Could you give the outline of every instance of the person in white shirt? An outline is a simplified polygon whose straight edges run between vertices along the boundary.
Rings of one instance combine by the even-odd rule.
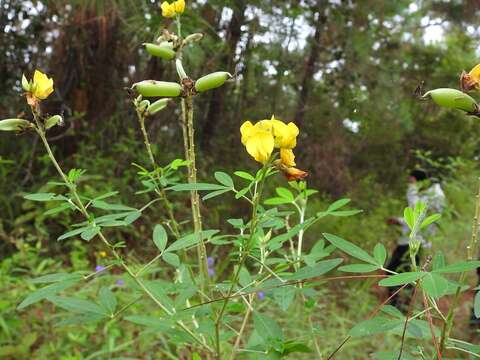
[[[408,184],[406,196],[409,207],[414,208],[417,202],[421,201],[426,204],[429,213],[441,213],[445,206],[445,195],[439,183],[432,182],[428,174],[425,170],[417,168],[410,172],[408,179]],[[401,226],[401,236],[398,238],[396,247],[393,252],[390,260],[387,269],[397,272],[406,272],[411,271],[411,261],[409,255],[410,230],[403,218],[397,217],[387,219],[387,224]],[[417,234],[417,239],[421,242],[423,249],[432,246],[428,240],[434,236],[438,229],[437,225],[433,223]],[[395,306],[399,306],[399,297],[397,296],[390,302]],[[392,294],[399,288],[389,288],[390,294]],[[417,254],[416,259],[419,264],[419,255]]]

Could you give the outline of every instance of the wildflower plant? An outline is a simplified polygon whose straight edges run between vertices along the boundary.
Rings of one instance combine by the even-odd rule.
[[[402,358],[402,352],[411,352],[415,345],[422,347],[428,358],[441,358],[449,348],[472,353],[464,342],[450,338],[456,302],[446,315],[438,308],[438,299],[454,291],[456,298],[465,288],[466,273],[480,266],[474,257],[477,241],[480,201],[478,195],[472,238],[468,248],[467,261],[447,265],[442,254],[417,265],[415,258],[420,246],[416,236],[420,229],[439,219],[438,214],[428,214],[428,203],[405,209],[405,220],[411,230],[410,251],[412,271],[399,274],[385,268],[387,250],[381,242],[368,251],[338,236],[326,233],[306,252],[304,240],[309,228],[330,217],[346,217],[360,214],[359,210],[346,208],[350,199],[338,199],[322,212],[310,213],[308,203],[318,192],[307,187],[307,172],[298,168],[294,153],[301,130],[292,122],[286,123],[274,117],[256,122],[245,121],[239,130],[238,144],[259,164],[256,172],[236,171],[232,175],[219,171],[213,173],[214,183],[198,180],[195,146],[194,98],[234,80],[228,71],[218,71],[195,80],[188,76],[181,58],[190,46],[198,46],[203,36],[198,33],[183,36],[180,22],[186,7],[183,0],[161,3],[162,15],[175,20],[176,32],[167,29],[153,42],[144,44],[147,54],[175,63],[178,82],[149,79],[132,84],[132,100],[149,163],[138,164],[139,192],[151,194],[151,200],[140,208],[117,203],[113,199],[118,193],[113,191],[91,198],[82,194],[79,180],[86,172],[81,169],[64,170],[56,158],[46,136],[48,130],[64,121],[62,116],[43,113],[42,104],[54,91],[54,80],[37,70],[30,82],[23,76],[22,84],[31,113],[31,119],[12,118],[0,121],[0,130],[14,132],[34,131],[39,137],[61,181],[53,182],[56,192],[27,194],[25,198],[32,201],[56,203],[45,215],[66,212],[78,213],[84,219],[58,238],[61,242],[78,236],[87,243],[98,241],[103,247],[99,255],[102,263],[93,269],[71,273],[55,273],[30,280],[38,288],[18,305],[19,311],[39,301],[49,301],[67,313],[65,324],[99,323],[109,321],[126,321],[160,332],[167,346],[159,351],[166,357],[177,358],[181,350],[191,358],[217,359],[242,357],[257,358],[280,358],[296,352],[315,353],[315,358],[333,358],[350,339],[389,331],[399,335],[399,349],[390,349],[385,358]],[[414,285],[414,294],[407,315],[387,306],[390,298],[381,303],[364,322],[353,325],[347,339],[340,339],[337,349],[323,349],[316,322],[323,316],[318,288],[328,289],[328,281],[363,279],[380,280],[381,287]],[[160,113],[168,106],[180,106],[184,159],[174,159],[167,165],[158,165],[145,124],[149,117]],[[130,260],[125,242],[111,240],[112,229],[131,226],[147,212],[152,211],[159,203],[167,216],[152,228],[152,244],[156,251],[145,264]],[[250,206],[250,216],[240,219],[224,219],[230,232],[204,228],[200,204],[221,195]],[[458,108],[470,114],[478,114],[478,107],[466,93],[438,88],[425,94],[441,105]],[[305,318],[304,335],[299,336],[273,318],[272,313]],[[170,198],[172,193],[186,193],[190,196],[191,220],[181,218]],[[463,79],[464,89],[477,89],[474,72]],[[274,196],[268,195],[272,177],[280,176],[284,184],[274,190]],[[106,281],[114,273],[115,279],[98,290],[92,284],[100,279]],[[421,310],[414,307],[416,297],[423,299]],[[118,296],[119,287],[129,295],[127,300]],[[88,296],[79,297],[74,289],[82,289]],[[338,250],[354,261],[340,266],[346,259]],[[453,280],[446,275],[461,273],[460,278]],[[351,275],[330,275],[334,270]],[[404,350],[406,341],[411,341],[412,347]],[[152,311],[148,304],[153,304],[158,309]]]

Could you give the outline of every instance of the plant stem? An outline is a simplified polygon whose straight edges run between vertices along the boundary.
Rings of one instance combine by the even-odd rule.
[[[183,120],[182,125],[184,140],[185,153],[188,164],[188,182],[192,184],[197,182],[197,175],[195,151],[193,113],[193,100],[191,96],[182,99],[182,106]],[[205,244],[202,235],[202,223],[200,209],[200,202],[199,195],[197,190],[191,190],[190,195],[192,215],[194,224],[194,232],[198,239],[197,254],[200,272],[202,279],[200,283],[202,292],[204,292],[206,286],[209,290],[209,282],[207,256]]]
[[[248,307],[244,316],[244,318],[237,337],[233,347],[232,352],[230,356],[230,360],[233,360],[238,349],[241,341],[242,336],[244,332],[250,316],[251,312],[252,312],[251,307]],[[252,299],[253,301],[253,296]]]
[[[301,266],[302,248],[303,240],[304,230],[303,228],[299,231],[298,235],[298,239],[297,258],[297,263],[296,261],[297,267],[297,271],[300,266]],[[305,220],[306,203],[306,199],[302,204],[303,205],[298,207],[299,217],[299,224],[303,224]]]
[[[229,289],[224,299],[223,304],[215,322],[216,355],[216,359],[221,359],[220,338],[220,326],[227,306],[234,289],[236,285],[242,268],[249,254],[250,245],[256,232],[259,218],[257,212],[264,186],[267,171],[270,166],[270,160],[263,166],[260,180],[256,183],[254,192],[250,225],[250,233],[239,261]]]
[[[76,186],[68,178],[59,165],[52,151],[46,138],[44,129],[38,118],[37,113],[33,110],[34,117],[36,124],[36,130],[42,141],[51,161],[59,174],[69,188],[71,193],[75,200],[80,211],[86,219],[90,219],[89,214],[82,201],[76,189]],[[173,313],[155,297],[145,285],[141,279],[137,277],[113,246],[106,238],[101,231],[97,234],[101,240],[110,251],[115,258],[124,269],[132,278],[136,283],[155,303],[158,306],[168,315],[172,315]],[[213,350],[198,336],[181,321],[180,320],[175,323],[186,332],[197,342],[211,352]]]
[[[442,360],[442,355],[441,355],[437,340],[436,338],[435,331],[431,314],[430,310],[427,310],[426,313],[427,321],[428,321],[432,339],[433,344],[436,352],[437,358],[437,360]],[[425,309],[429,309],[429,305],[428,303],[427,296],[424,291],[423,294],[423,301]]]
[[[167,211],[168,216],[172,225],[172,231],[177,238],[179,238],[180,234],[178,226],[178,223],[175,218],[173,211],[173,207],[167,196],[164,188],[161,184],[160,180],[160,176],[157,170],[159,168],[156,162],[152,151],[151,146],[149,139],[148,134],[145,127],[145,117],[137,111],[137,115],[141,131],[143,136],[144,142],[145,147],[147,151],[151,165],[156,174],[158,183],[157,186],[157,191],[158,189],[160,199],[162,200]]]
[[[298,245],[297,252],[296,256],[297,260],[294,265],[294,266],[297,271],[301,267],[302,249],[304,231],[303,226],[298,234]],[[317,336],[314,333],[314,328],[313,321],[311,313],[309,313],[307,318],[309,323],[310,330],[312,334],[315,348],[318,358],[322,358],[322,354],[320,348],[320,346],[317,340]],[[301,201],[301,205],[298,205],[295,201],[294,204],[297,209],[299,216],[299,225],[303,225],[305,221],[305,216],[307,205],[307,198],[299,200]],[[306,299],[302,292],[301,298],[305,303]],[[302,289],[303,285],[301,282],[298,286]]]
[[[446,320],[443,325],[442,330],[440,342],[440,353],[443,354],[445,347],[446,341],[449,337],[451,330],[453,326],[454,316],[454,312],[459,303],[461,290],[461,286],[465,279],[467,274],[466,272],[462,272],[460,276],[459,283],[460,284],[457,288],[453,301],[450,307],[447,315]],[[475,212],[473,220],[471,238],[468,246],[467,247],[467,260],[469,261],[473,260],[476,248],[477,248],[478,236],[480,213],[480,178],[479,180],[478,189],[476,197],[475,206]]]
[[[418,288],[420,284],[418,280],[415,284],[414,292],[411,300],[409,306],[405,320],[403,328],[401,340],[401,344],[398,357],[397,360],[401,360],[405,341],[406,337],[406,332],[409,321],[409,319],[411,316],[413,311],[414,303],[417,294]]]

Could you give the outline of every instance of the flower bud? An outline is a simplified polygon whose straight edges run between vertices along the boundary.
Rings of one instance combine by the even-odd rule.
[[[308,173],[302,170],[298,169],[294,167],[290,167],[286,169],[285,168],[284,174],[286,177],[288,181],[295,181],[302,180],[309,175],[308,174]]]
[[[231,78],[232,76],[229,72],[215,72],[202,77],[195,82],[195,88],[197,92],[202,92],[216,88],[217,88],[223,85],[227,79]]]
[[[31,85],[29,81],[27,79],[24,74],[22,74],[21,85],[22,83],[22,87],[26,92],[27,90],[27,92],[31,90]]]
[[[137,111],[142,112],[150,105],[150,101],[146,100],[144,100],[140,102],[137,106]]]
[[[151,43],[146,43],[144,44],[148,53],[153,56],[160,57],[166,60],[170,60],[174,58],[176,53],[173,49],[173,44],[169,42],[163,42],[159,44],[159,45]]]
[[[164,99],[160,99],[154,102],[147,108],[147,112],[151,115],[152,115],[160,111],[165,108],[170,100],[171,99],[165,98]]]
[[[25,128],[30,127],[32,126],[30,122],[26,120],[22,119],[6,119],[0,121],[0,131],[20,131],[24,129]]]
[[[54,115],[46,120],[45,123],[45,129],[49,129],[54,126],[63,122],[63,118],[59,115]]]
[[[132,88],[133,88],[140,94],[145,97],[177,97],[182,93],[182,87],[179,83],[161,81],[149,80],[145,80],[140,82],[133,84]]]
[[[422,96],[422,98],[431,97],[433,101],[439,105],[444,107],[458,109],[470,113],[476,112],[478,109],[478,105],[474,99],[470,96],[456,89],[446,88],[440,88],[429,91]]]

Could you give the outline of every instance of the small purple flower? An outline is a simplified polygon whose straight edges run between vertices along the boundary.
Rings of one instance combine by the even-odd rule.
[[[263,300],[265,297],[265,293],[263,291],[259,291],[258,293],[257,291],[257,295],[259,300]]]
[[[215,275],[215,269],[211,268],[208,268],[208,274],[210,277],[214,277]]]
[[[106,268],[104,266],[98,265],[95,267],[95,272],[100,272],[105,270]]]
[[[214,265],[215,261],[216,260],[212,257],[207,257],[207,261],[208,267],[212,267]]]
[[[123,286],[125,283],[126,282],[122,279],[118,279],[116,282],[116,285],[121,286]]]

